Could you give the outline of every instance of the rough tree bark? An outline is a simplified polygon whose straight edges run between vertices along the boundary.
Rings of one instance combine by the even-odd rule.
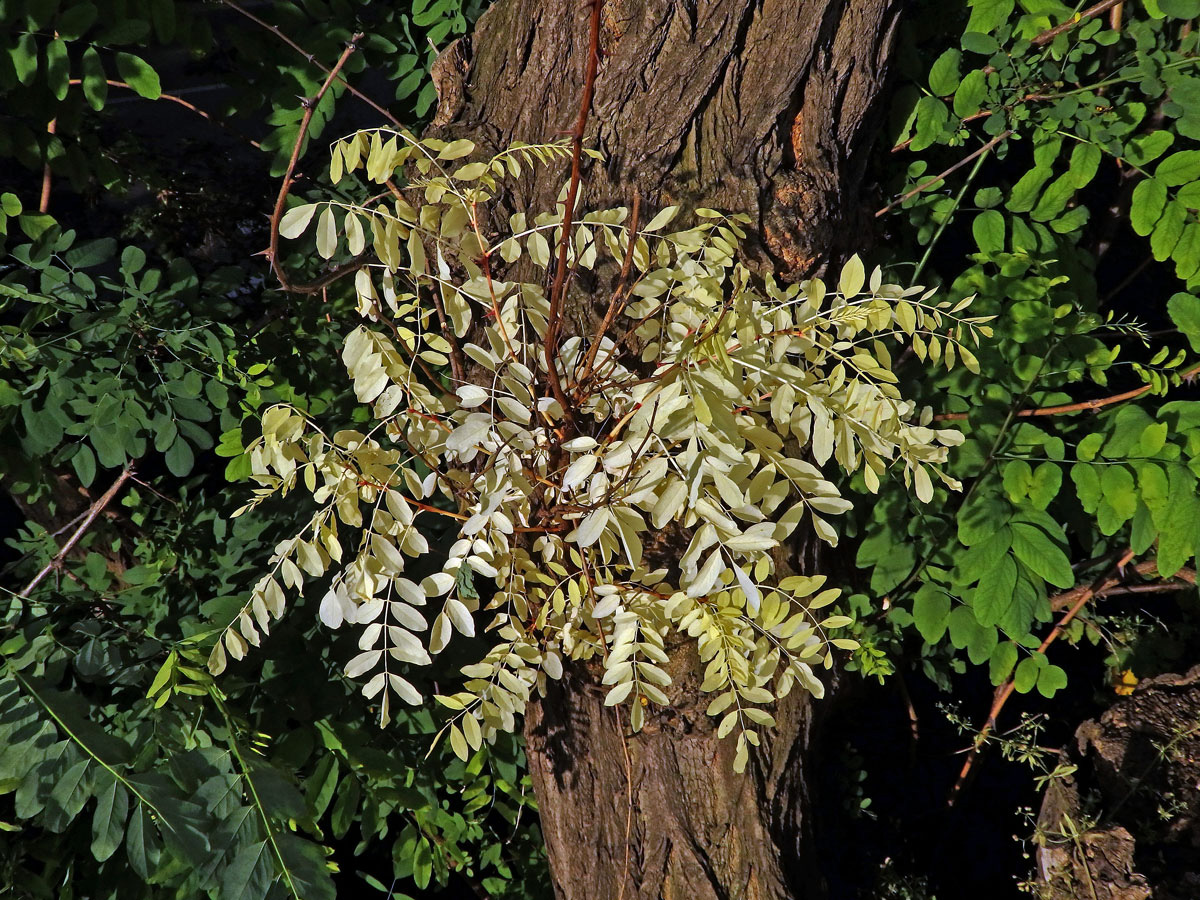
[[[1076,731],[1074,744],[1063,749],[1060,762],[1078,767],[1072,775],[1050,782],[1039,815],[1039,896],[1047,900],[1148,900],[1183,900],[1200,895],[1200,665],[1181,675],[1166,674],[1141,683],[1132,695],[1117,702],[1097,719],[1084,722]]]
[[[902,0],[607,0],[602,7],[599,69],[585,144],[602,150],[607,161],[584,172],[583,209],[628,204],[637,191],[649,212],[671,202],[748,212],[758,221],[752,259],[786,277],[801,277],[860,246],[866,220],[859,194]],[[694,654],[676,653],[672,706],[629,739],[588,672],[579,669],[527,712],[527,746],[556,890],[560,898],[688,898],[785,898],[821,895],[821,878],[810,860],[809,788],[805,775],[813,729],[813,704],[797,692],[779,710],[779,728],[745,777],[733,775],[731,741],[718,741],[699,697]],[[469,137],[485,147],[501,149],[514,140],[543,141],[570,131],[577,111],[588,44],[588,4],[499,0],[480,20],[468,46],[454,47],[455,64],[441,67],[447,82],[438,136]],[[551,209],[562,181],[544,178],[524,181],[509,202],[515,210]],[[587,296],[576,291],[563,333],[573,332],[577,315],[590,319]]]

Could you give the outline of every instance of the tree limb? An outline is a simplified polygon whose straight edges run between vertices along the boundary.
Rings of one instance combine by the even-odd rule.
[[[78,527],[50,562],[42,568],[18,595],[22,599],[27,598],[49,573],[60,568],[68,554],[87,531],[95,519],[107,506],[133,474],[135,466],[130,461],[107,491],[90,506]]]
[[[278,261],[279,226],[293,181],[294,172],[314,112],[347,60],[355,51],[364,34],[359,32],[352,36],[335,65],[314,97],[303,99],[304,113],[270,221],[270,242],[267,254],[269,262],[284,290],[301,293],[315,293],[343,275],[362,267],[364,263],[360,258],[338,267],[323,277],[309,284],[295,285],[290,282]]]
[[[1020,410],[1015,414],[1019,417],[1036,417],[1099,409],[1117,403],[1138,397],[1152,389],[1152,385],[1147,384],[1135,389],[1106,397],[1062,405]],[[949,421],[964,420],[969,417],[969,413],[942,413],[933,417],[937,421]],[[1183,380],[1191,379],[1200,373],[1200,363],[1183,372],[1179,377]]]

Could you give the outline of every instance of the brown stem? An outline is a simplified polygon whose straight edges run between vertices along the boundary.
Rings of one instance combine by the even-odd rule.
[[[1151,390],[1153,385],[1147,384],[1136,389],[1097,399],[1062,405],[1021,410],[1015,414],[1019,417],[1036,417],[1099,409],[1116,403],[1135,398]],[[963,413],[943,413],[934,417],[936,421],[967,420],[969,413]],[[1189,379],[1200,373],[1200,363],[1182,373],[1181,379]]]
[[[383,107],[339,76],[336,69],[331,70],[284,33],[280,28],[265,21],[231,0],[220,0],[227,6],[275,35],[321,71],[331,76],[351,94],[383,116],[394,125],[403,127],[401,121]],[[352,43],[356,42],[353,38]]]
[[[42,185],[39,202],[39,212],[43,214],[48,213],[52,183],[52,173],[48,158],[43,167]],[[46,129],[48,134],[52,135],[56,133],[56,119],[51,119],[47,125]]]
[[[1030,42],[1035,46],[1041,46],[1050,42],[1059,35],[1071,30],[1091,18],[1121,4],[1124,0],[1101,0],[1101,1],[1073,16],[1067,22],[1046,30],[1034,37]]]
[[[995,728],[997,717],[1015,689],[1015,667],[1014,671],[994,693],[994,699],[986,720],[966,758],[948,798],[948,806],[953,806],[973,768],[985,740]],[[1049,646],[1053,643],[1088,602],[1101,591],[1110,580],[1110,576],[1104,575],[1083,590],[1073,589],[1069,594],[1079,591],[1078,595],[1067,611],[1042,642],[1035,652],[1044,656]],[[1113,568],[1120,574],[1126,565],[1133,557],[1134,553],[1132,548],[1127,548]],[[1052,607],[1057,598],[1051,598]]]
[[[603,338],[614,320],[624,306],[624,302],[628,295],[629,277],[632,266],[632,258],[637,238],[640,210],[640,194],[635,193],[631,214],[629,229],[629,241],[616,287],[605,315],[597,329],[577,377],[577,387],[574,393],[577,401],[581,398],[585,382],[591,377],[596,358]]]
[[[26,599],[46,577],[50,572],[60,568],[69,553],[86,532],[98,515],[103,511],[133,474],[135,465],[131,461],[124,468],[114,482],[102,496],[92,503],[79,526],[61,548],[51,561],[42,568],[17,596]]]
[[[1115,589],[1122,586],[1123,577],[1119,574],[1106,579],[1093,590],[1085,586],[1080,586],[1061,593],[1049,599],[1051,609],[1056,612],[1069,608],[1084,594],[1090,590],[1095,597],[1116,593]],[[1133,571],[1140,575],[1147,575],[1156,571],[1156,563],[1152,561],[1145,561],[1134,567]]]
[[[584,133],[590,109],[597,66],[601,0],[592,0],[587,61],[578,117],[572,133],[572,157],[571,176],[565,203],[555,276],[550,293],[548,319],[544,345],[548,378],[552,393],[562,408],[564,417],[570,425],[575,427],[572,408],[561,385],[556,368],[557,344],[561,325],[563,296],[565,289],[568,249],[570,244],[574,210],[581,176],[581,161]]]
[[[456,335],[448,320],[436,287],[430,287],[430,293],[442,333],[450,345],[450,361],[452,377],[456,385],[466,384],[466,362],[464,353]]]
[[[170,101],[182,106],[221,128],[230,132],[247,141],[256,148],[260,148],[261,144],[237,132],[205,111],[179,96],[163,92],[155,99]],[[135,90],[130,84],[118,80],[106,79],[106,84],[113,87]],[[69,79],[69,85],[83,85],[83,79]]]
[[[362,267],[363,262],[359,260],[341,266],[316,281],[306,285],[293,285],[288,279],[278,261],[279,226],[293,181],[294,172],[314,112],[345,63],[357,48],[357,44],[365,36],[360,32],[353,35],[316,95],[303,101],[304,113],[270,221],[270,242],[267,254],[271,266],[284,290],[305,293],[314,293],[343,275]]]
[[[1013,133],[1011,130],[1005,130],[971,153],[938,175],[930,179],[907,192],[876,212],[874,217],[880,217],[912,197],[922,192],[928,188],[942,181],[948,176],[986,152],[990,150]]]

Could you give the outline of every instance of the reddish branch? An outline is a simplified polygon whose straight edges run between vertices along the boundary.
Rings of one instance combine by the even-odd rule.
[[[42,184],[39,202],[39,212],[43,214],[48,213],[52,183],[52,174],[49,159],[43,165],[43,173]],[[46,129],[48,134],[54,135],[56,131],[57,119],[50,119]]]
[[[880,217],[912,197],[941,182],[948,176],[978,157],[986,153],[1012,134],[1012,130],[1005,130],[971,153],[938,175],[910,190],[876,212],[874,217]]]
[[[629,240],[618,281],[605,315],[595,332],[590,346],[579,369],[575,394],[577,401],[582,395],[586,382],[592,375],[595,362],[602,340],[612,323],[623,308],[631,290],[630,276],[639,223],[641,195],[635,193],[629,225]]]
[[[1061,405],[1020,410],[1015,414],[1019,417],[1034,417],[1056,415],[1074,412],[1094,410],[1138,397],[1152,389],[1152,385],[1147,384],[1135,389],[1102,398]],[[969,417],[969,413],[942,413],[934,417],[936,421],[949,421],[964,420]],[[1184,380],[1191,379],[1200,373],[1200,363],[1183,372],[1179,377]]]
[[[265,21],[231,0],[220,0],[227,6],[273,34],[306,59],[310,63],[342,85],[350,94],[365,103],[393,124],[399,126],[403,125],[393,114],[339,76],[337,68],[331,69],[322,64],[318,59],[285,34],[280,28]],[[355,43],[363,37],[360,33],[350,40]]]
[[[302,293],[316,293],[333,281],[361,267],[361,262],[355,260],[336,268],[331,272],[311,283],[296,286],[290,282],[278,261],[279,227],[292,184],[296,165],[315,110],[364,35],[360,32],[353,35],[317,93],[311,98],[305,98],[302,102],[304,113],[270,221],[270,244],[267,253],[268,259],[284,290]]]
[[[995,727],[998,715],[1015,690],[1015,666],[1013,673],[995,690],[993,702],[986,720],[966,758],[948,798],[948,805],[953,806],[973,768],[982,746]],[[1050,600],[1051,606],[1055,607],[1062,597],[1073,597],[1066,612],[1042,642],[1035,652],[1044,656],[1048,648],[1064,631],[1088,602],[1107,588],[1112,586],[1112,576],[1106,574],[1085,588],[1075,588]],[[1133,548],[1127,548],[1112,568],[1119,574],[1123,576],[1124,568],[1134,556]]]
[[[578,116],[572,135],[572,162],[570,182],[566,196],[556,269],[550,293],[548,321],[544,344],[548,379],[552,393],[562,408],[565,419],[574,428],[572,408],[560,383],[556,366],[557,347],[561,326],[563,297],[566,283],[568,250],[572,236],[573,215],[581,177],[581,159],[584,134],[590,109],[598,62],[598,49],[601,0],[592,0],[587,60]]]
[[[1121,4],[1124,0],[1102,0],[1100,2],[1071,17],[1067,22],[1046,30],[1034,37],[1030,42],[1036,46],[1042,46],[1054,40],[1057,36],[1070,30],[1087,20],[1095,16]]]
[[[51,561],[42,568],[17,596],[26,599],[50,573],[61,568],[66,557],[86,532],[99,514],[105,509],[127,481],[132,477],[134,470],[133,463],[129,462],[111,486],[88,509],[79,525]]]

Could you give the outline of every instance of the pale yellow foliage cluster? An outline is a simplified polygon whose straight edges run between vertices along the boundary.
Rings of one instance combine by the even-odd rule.
[[[823,470],[831,461],[875,491],[893,466],[923,501],[932,497],[934,478],[957,487],[940,469],[960,433],[938,429],[898,391],[887,344],[912,346],[930,364],[976,366],[969,347],[987,328],[918,290],[887,284],[852,257],[832,289],[817,279],[787,287],[755,277],[735,259],[746,218],[698,208],[689,227],[669,231],[678,210],[667,207],[633,234],[624,208],[578,215],[569,246],[569,265],[589,270],[608,258],[614,272],[628,255],[631,273],[609,334],[569,336],[547,353],[548,298],[541,283],[495,278],[523,257],[545,272],[561,237],[563,208],[498,224],[487,209],[503,180],[566,154],[564,145],[516,146],[490,160],[458,165],[475,147],[377,130],[336,144],[333,180],[355,171],[391,190],[360,206],[332,202],[296,207],[283,220],[284,237],[299,237],[316,217],[317,250],[330,258],[340,245],[378,260],[356,278],[360,312],[369,321],[350,332],[342,355],[359,401],[371,405],[371,428],[328,435],[295,409],[277,405],[263,416],[263,435],[248,448],[259,489],[252,503],[303,485],[319,508],[303,531],[277,548],[272,568],[212,652],[211,669],[221,671],[229,654],[240,658],[285,608],[285,591],[332,574],[319,614],[326,625],[358,627],[360,652],[346,667],[387,720],[392,696],[416,705],[423,699],[401,673],[443,651],[453,634],[489,634],[490,651],[465,669],[464,689],[437,699],[456,713],[447,727],[454,750],[464,758],[498,729],[512,729],[532,693],[562,675],[567,660],[592,660],[602,668],[608,704],[627,704],[632,729],[641,728],[648,704],[667,705],[669,638],[685,635],[696,643],[719,734],[737,733],[739,767],[772,718],[765,707],[798,684],[819,697],[823,688],[812,667],[831,664],[831,648],[853,649],[853,641],[834,636],[850,619],[821,612],[839,596],[818,573],[778,578],[773,553],[802,524],[833,545],[839,536],[830,520],[851,506]],[[425,202],[414,208],[389,181],[399,166],[410,165]],[[442,382],[455,351],[478,373],[467,384]],[[430,554],[428,525],[436,518],[453,533],[444,550]],[[645,549],[652,535],[665,530],[676,548],[668,560]],[[435,555],[437,572],[422,579],[407,577],[411,560]],[[552,366],[573,407],[568,416],[547,386]]]

